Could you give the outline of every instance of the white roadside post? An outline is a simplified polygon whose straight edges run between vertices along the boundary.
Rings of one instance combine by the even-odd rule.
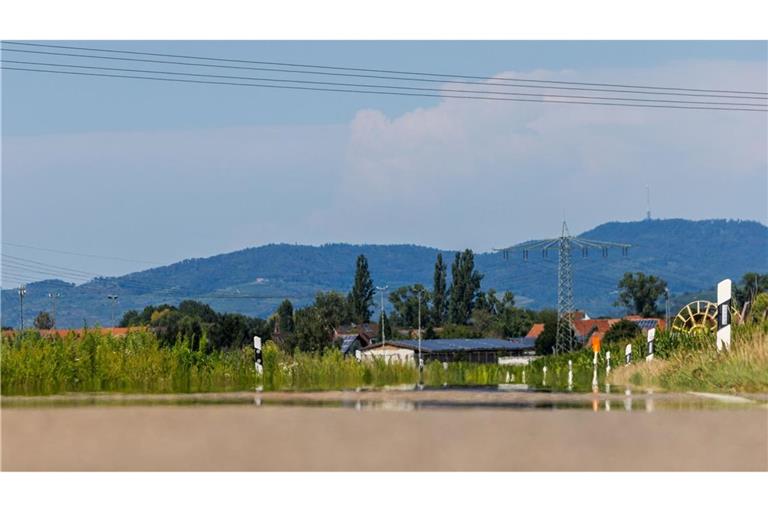
[[[647,334],[647,352],[646,361],[652,361],[654,357],[654,344],[656,329],[654,328],[650,328]]]
[[[572,364],[572,360],[568,359],[568,390],[571,391],[573,386],[573,375]]]
[[[262,344],[262,341],[260,337],[254,335],[254,346],[255,352],[254,356],[255,362],[255,370],[259,376],[263,374]],[[260,407],[261,404],[261,396],[256,396],[255,400],[255,404]],[[257,386],[255,390],[259,392],[263,390],[263,386]]]
[[[543,369],[543,373],[542,386],[546,386],[547,367],[548,366],[544,366]]]
[[[263,372],[262,346],[262,339],[258,336],[254,336],[255,361],[255,369],[260,376]]]
[[[526,373],[524,368],[522,371],[522,383],[525,384],[526,384]]]
[[[718,283],[717,288],[718,313],[717,316],[717,350],[720,351],[724,348],[730,351],[731,335],[731,319],[730,310],[731,304],[732,282],[729,278]]]
[[[593,375],[592,384],[593,392],[597,392],[598,382],[597,370],[598,366],[598,352],[594,352],[593,359]]]
[[[443,386],[446,387],[448,386],[448,381],[447,383],[448,376],[447,372],[449,367],[448,362],[443,362],[443,368],[445,372],[444,377],[444,381]]]
[[[611,352],[607,350],[606,357],[607,364],[606,369],[606,378],[610,375],[611,367]]]
[[[632,359],[632,347],[631,343],[626,345],[625,350],[625,365],[629,365],[631,363]]]

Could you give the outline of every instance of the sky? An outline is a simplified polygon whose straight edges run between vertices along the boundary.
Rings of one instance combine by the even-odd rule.
[[[2,254],[103,275],[116,275],[194,257],[203,257],[269,243],[410,243],[443,248],[485,251],[530,239],[555,236],[564,217],[575,234],[607,221],[643,219],[648,186],[653,217],[753,219],[765,223],[768,216],[768,117],[766,113],[624,108],[582,105],[473,101],[449,98],[363,95],[146,81],[2,71]],[[761,91],[768,91],[768,45],[764,42],[461,42],[352,42],[80,41],[57,44],[229,58],[498,77]],[[53,61],[53,56],[3,52],[4,60]],[[107,62],[96,65],[129,67],[133,64]],[[18,284],[7,278],[2,287]]]

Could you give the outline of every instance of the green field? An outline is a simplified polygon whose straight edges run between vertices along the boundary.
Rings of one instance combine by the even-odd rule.
[[[46,395],[73,392],[171,393],[242,391],[253,390],[260,386],[267,390],[316,390],[349,389],[418,383],[418,371],[414,366],[402,364],[386,364],[379,360],[361,363],[352,358],[344,358],[338,350],[328,350],[323,355],[302,353],[290,354],[282,352],[273,343],[267,342],[264,349],[264,374],[259,376],[254,369],[254,350],[250,347],[237,350],[211,351],[202,340],[199,350],[191,350],[189,341],[180,339],[172,346],[163,346],[154,334],[144,331],[130,332],[126,337],[115,337],[91,331],[81,337],[43,338],[35,331],[30,330],[17,337],[3,338],[0,350],[1,391],[3,395]],[[424,380],[425,385],[487,385],[502,382],[506,377],[506,370],[500,366],[465,363],[452,363],[446,371],[440,363],[434,362],[425,367]]]

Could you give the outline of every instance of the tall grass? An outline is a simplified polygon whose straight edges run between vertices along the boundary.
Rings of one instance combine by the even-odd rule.
[[[654,342],[654,360],[648,364],[645,360],[647,353],[647,340],[644,336],[604,346],[598,356],[598,382],[605,383],[606,353],[611,351],[611,372],[609,382],[613,384],[675,390],[695,390],[756,392],[768,390],[768,323],[733,326],[732,346],[730,351],[717,353],[715,334],[692,334],[660,332]],[[546,387],[554,389],[566,389],[568,385],[568,359],[573,363],[573,390],[587,390],[592,386],[593,352],[587,348],[575,352],[538,358],[525,368],[527,384],[542,386],[545,382],[543,368],[547,366]],[[625,366],[625,346],[632,344],[632,365]],[[518,367],[512,370],[515,381],[520,383],[523,369]]]
[[[365,388],[378,388],[389,385],[416,384],[419,379],[417,367],[407,364],[389,363],[379,360],[359,362],[353,358],[345,358],[336,348],[323,354],[297,353],[293,355],[281,351],[274,343],[266,342],[263,355],[264,371],[260,376],[254,369],[254,353],[251,347],[228,351],[209,351],[204,337],[195,351],[187,339],[180,339],[172,346],[163,346],[152,332],[136,331],[120,338],[92,331],[80,337],[73,334],[66,337],[43,338],[34,331],[28,331],[11,338],[4,337],[0,343],[0,388],[3,395],[42,395],[72,392],[176,393],[253,390],[260,385],[265,390],[324,390]],[[489,385],[505,382],[509,369],[495,365],[464,363],[451,363],[446,370],[440,362],[433,362],[425,367],[424,383],[428,385]]]
[[[620,369],[614,376],[613,382],[626,384],[659,387],[671,390],[721,391],[740,392],[768,392],[768,324],[753,324],[749,325],[734,326],[731,347],[729,351],[716,352],[714,338],[706,337],[679,347],[664,360],[656,360],[650,364],[644,362]]]
[[[207,353],[203,342],[199,350],[191,350],[189,340],[180,339],[171,347],[162,347],[156,336],[148,332],[130,332],[127,336],[118,338],[95,332],[86,332],[81,338],[73,334],[63,338],[44,338],[32,330],[11,338],[4,337],[0,345],[0,384],[3,395],[41,395],[65,392],[121,392],[144,393],[225,391],[253,389],[256,375],[253,365],[253,349],[249,347],[237,351]]]

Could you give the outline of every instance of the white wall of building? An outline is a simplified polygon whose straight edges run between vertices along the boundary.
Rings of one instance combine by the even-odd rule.
[[[363,351],[362,352],[362,360],[383,359],[386,363],[397,362],[404,364],[415,364],[415,351],[411,349],[389,346],[386,345],[382,347],[377,347]]]

